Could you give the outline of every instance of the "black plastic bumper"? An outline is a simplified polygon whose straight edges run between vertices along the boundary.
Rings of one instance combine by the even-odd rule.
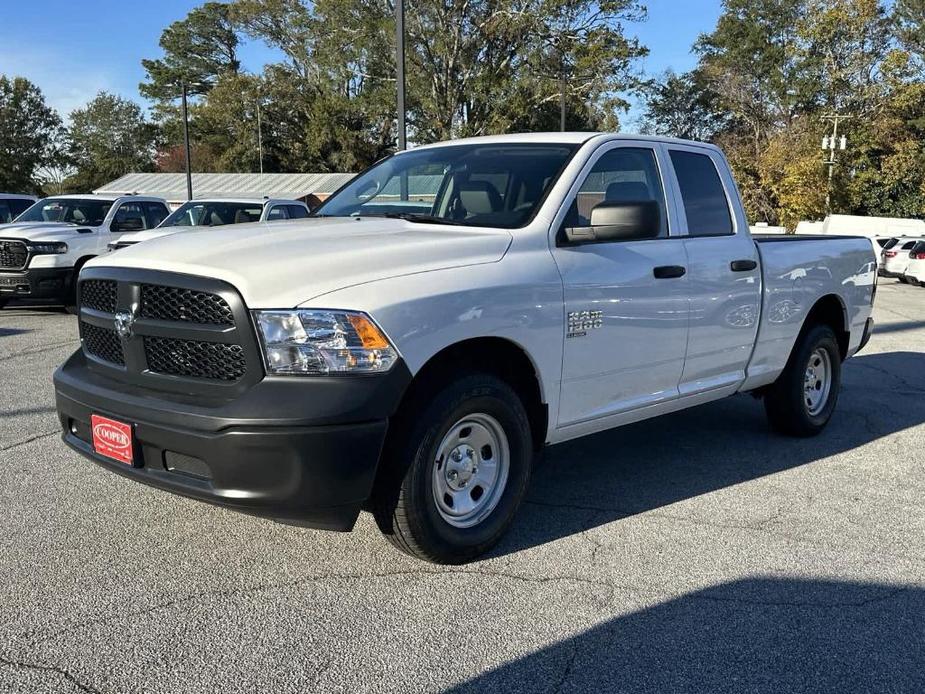
[[[305,526],[345,531],[351,530],[362,506],[371,493],[389,417],[394,413],[411,376],[402,362],[385,375],[352,377],[265,378],[243,395],[227,401],[190,400],[122,384],[88,369],[82,352],[76,352],[55,374],[56,401],[65,443],[103,467],[152,486],[247,513]],[[134,462],[131,466],[97,454],[92,446],[91,414],[98,414],[132,425]]]
[[[869,317],[866,322],[860,345],[855,353],[860,352],[868,343],[871,337],[874,325],[874,318]]]
[[[36,268],[15,272],[0,272],[0,298],[64,299],[68,294],[73,277],[73,268]]]

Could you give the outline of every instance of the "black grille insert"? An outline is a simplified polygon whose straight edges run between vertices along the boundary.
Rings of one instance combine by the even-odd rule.
[[[221,296],[211,293],[168,286],[144,284],[141,287],[141,317],[172,321],[217,325],[234,325],[233,313],[229,305]]]
[[[117,285],[115,281],[105,280],[86,280],[80,283],[81,305],[85,307],[112,314],[116,313],[117,295]]]
[[[246,371],[246,359],[241,345],[145,336],[144,344],[148,367],[152,371],[159,374],[210,379],[231,382],[236,381],[243,377]]]
[[[80,322],[80,331],[84,349],[91,355],[108,362],[119,365],[124,365],[124,356],[120,339],[114,330],[109,330],[84,322]]]
[[[19,241],[8,241],[0,240],[0,268],[11,269],[21,269],[25,267],[28,259],[28,252],[24,243]]]

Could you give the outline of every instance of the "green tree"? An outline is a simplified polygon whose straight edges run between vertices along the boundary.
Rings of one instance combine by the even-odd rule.
[[[164,53],[164,58],[141,60],[148,79],[139,85],[140,93],[147,98],[160,102],[169,102],[179,97],[180,83],[185,83],[190,95],[200,95],[208,93],[222,74],[239,72],[240,63],[237,57],[238,35],[230,17],[229,5],[219,2],[207,2],[200,7],[195,8],[182,20],[173,23],[164,30],[160,39],[160,46]]]
[[[21,77],[10,78],[0,74],[0,190],[14,192],[40,192],[42,184],[41,169],[48,167],[55,167],[61,165],[62,122],[57,113],[47,105],[41,92],[34,84]]]
[[[710,141],[726,124],[726,118],[717,102],[717,96],[705,81],[701,73],[696,70],[678,75],[669,69],[660,79],[652,81],[645,87],[646,109],[643,118],[643,130],[653,134],[703,141]]]
[[[925,0],[896,0],[894,7],[893,19],[895,23],[897,36],[904,47],[921,61],[925,61]]]
[[[69,148],[69,157],[76,171],[67,181],[67,186],[74,191],[86,192],[130,172],[154,171],[157,137],[157,128],[146,120],[140,108],[136,103],[106,92],[101,92],[83,108],[70,113]]]

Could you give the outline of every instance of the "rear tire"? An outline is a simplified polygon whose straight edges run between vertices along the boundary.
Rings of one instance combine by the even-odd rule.
[[[386,473],[381,480],[373,508],[378,526],[395,547],[417,558],[440,564],[461,564],[477,558],[497,543],[507,529],[523,499],[529,482],[533,455],[530,425],[523,403],[509,385],[491,374],[474,372],[452,382],[396,422],[397,430],[390,434],[386,461]]]
[[[782,373],[765,394],[764,405],[770,423],[774,429],[783,434],[800,437],[816,436],[824,429],[831,417],[837,402],[840,386],[841,355],[835,334],[828,325],[816,325],[808,328],[802,333]]]

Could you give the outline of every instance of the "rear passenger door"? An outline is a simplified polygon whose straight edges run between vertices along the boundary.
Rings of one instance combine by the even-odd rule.
[[[728,388],[735,389],[745,379],[745,372],[757,336],[761,294],[761,278],[758,251],[750,235],[734,184],[725,161],[716,149],[691,146],[669,145],[668,149],[677,199],[681,207],[680,222],[683,230],[689,280],[687,288],[690,301],[690,325],[686,358],[679,388],[680,396]]]
[[[661,213],[661,228],[658,238],[571,246],[558,243],[552,250],[563,281],[565,312],[564,354],[558,423],[559,427],[579,424],[677,398],[687,342],[688,322],[688,280],[684,269],[687,263],[682,239],[675,237],[673,210],[666,200],[662,171],[668,166],[663,147],[650,143],[627,140],[605,146],[591,158],[566,201],[566,213],[557,228],[588,226],[592,207],[603,202],[639,202],[656,200]]]

